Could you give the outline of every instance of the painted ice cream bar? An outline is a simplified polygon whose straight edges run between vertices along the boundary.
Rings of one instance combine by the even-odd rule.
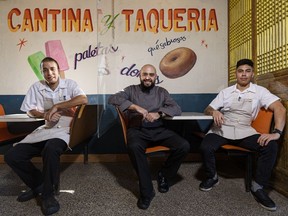
[[[45,58],[45,56],[42,51],[38,51],[40,52],[37,52],[28,56],[28,61],[32,69],[39,80],[44,80],[44,78],[41,72],[40,65],[41,61]]]
[[[50,40],[45,43],[46,56],[54,58],[58,63],[60,68],[60,74],[61,78],[65,78],[64,71],[69,69],[69,67],[66,55],[62,45],[61,40]]]

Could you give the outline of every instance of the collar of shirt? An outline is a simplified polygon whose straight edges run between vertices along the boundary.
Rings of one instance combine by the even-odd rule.
[[[47,84],[44,80],[41,80],[40,82],[41,84],[39,88],[40,91],[44,90],[48,91],[53,92],[52,90]],[[59,78],[59,85],[57,87],[54,91],[55,92],[59,90],[60,89],[64,89],[66,88],[65,81],[64,79]]]
[[[240,93],[253,92],[251,93],[256,93],[256,84],[252,83],[251,82],[249,88],[246,89],[242,92]],[[234,92],[239,93],[241,92],[239,91],[241,90],[237,89],[237,84],[235,84],[231,89],[231,93],[236,93]]]

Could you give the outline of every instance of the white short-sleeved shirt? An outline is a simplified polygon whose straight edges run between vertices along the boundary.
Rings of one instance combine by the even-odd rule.
[[[224,111],[228,111],[230,108],[233,100],[238,99],[248,99],[252,100],[252,115],[253,119],[255,119],[261,107],[263,107],[266,109],[274,102],[278,100],[280,98],[273,94],[267,89],[263,87],[256,84],[250,83],[250,87],[245,90],[241,92],[236,88],[236,84],[225,89],[221,90],[214,100],[210,103],[210,105],[213,109],[218,110],[220,109]]]
[[[86,95],[76,82],[70,79],[60,79],[59,85],[54,91],[43,81],[39,81],[33,84],[29,89],[23,101],[20,109],[25,112],[29,112],[29,111],[34,109],[38,111],[43,112],[51,108],[55,104],[65,101],[80,95]],[[70,137],[70,125],[72,117],[65,116],[61,116],[58,123],[54,127],[50,128],[45,127],[45,125],[39,127],[30,134],[28,135],[22,140],[18,143],[34,143],[46,140],[53,138],[59,138],[63,140],[68,144]]]

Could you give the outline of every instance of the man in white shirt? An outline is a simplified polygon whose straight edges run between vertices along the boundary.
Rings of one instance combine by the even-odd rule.
[[[87,103],[87,98],[85,94],[75,81],[68,79],[60,79],[58,62],[52,58],[47,57],[42,60],[40,67],[45,80],[38,81],[31,86],[22,103],[21,110],[25,112],[30,116],[45,119],[45,125],[41,126],[31,133],[18,143],[14,144],[13,148],[9,149],[5,155],[5,161],[16,173],[27,186],[31,189],[19,195],[16,201],[25,202],[41,194],[42,203],[41,207],[44,215],[50,215],[56,213],[60,208],[58,201],[54,198],[54,187],[58,184],[60,165],[60,157],[63,152],[67,150],[70,136],[70,124],[73,117],[76,106]],[[43,160],[43,170],[41,171],[35,167],[31,161],[31,158],[41,155]]]
[[[257,168],[255,176],[252,182],[251,192],[260,205],[266,209],[272,211],[276,211],[276,206],[264,190],[264,187],[267,186],[276,160],[278,147],[277,140],[281,137],[286,120],[286,110],[280,101],[280,99],[265,88],[257,85],[251,82],[254,76],[253,63],[250,59],[242,59],[237,62],[236,71],[236,75],[237,83],[234,85],[222,90],[203,112],[214,117],[214,123],[203,140],[200,147],[203,157],[204,165],[206,173],[206,179],[202,181],[199,187],[201,191],[209,191],[214,186],[218,184],[218,179],[215,162],[215,151],[222,145],[229,143],[255,151],[259,153],[259,157],[257,163]],[[275,121],[274,131],[270,134],[259,134],[251,125],[252,120],[256,118],[258,112],[261,107],[274,111],[274,123]]]

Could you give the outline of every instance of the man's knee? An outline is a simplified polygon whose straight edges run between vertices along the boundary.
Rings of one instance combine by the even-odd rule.
[[[207,152],[214,151],[215,147],[215,145],[213,145],[214,142],[218,137],[219,136],[211,133],[209,134],[207,134],[202,141],[199,147],[200,152]]]
[[[63,153],[67,147],[67,145],[63,140],[59,139],[52,139],[47,141],[43,150],[42,155],[49,154],[57,154],[59,155]]]
[[[128,142],[127,147],[128,151],[132,152],[141,151],[145,151],[145,149],[141,144],[140,142]]]
[[[203,153],[208,152],[212,152],[216,151],[214,149],[213,143],[207,142],[204,141],[206,140],[203,140],[199,147],[200,152]]]
[[[267,146],[265,146],[265,148],[262,149],[264,150],[270,154],[273,155],[277,155],[278,149],[278,143],[274,140],[273,140],[269,142]]]

